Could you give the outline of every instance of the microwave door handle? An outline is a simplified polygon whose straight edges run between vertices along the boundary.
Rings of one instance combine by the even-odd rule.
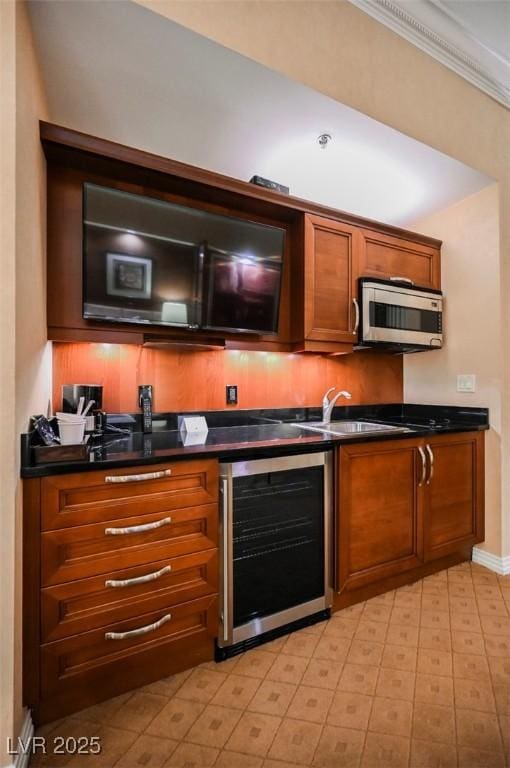
[[[401,276],[393,276],[389,278],[390,283],[391,282],[403,282],[408,284],[412,286],[414,286],[414,281],[409,278]]]

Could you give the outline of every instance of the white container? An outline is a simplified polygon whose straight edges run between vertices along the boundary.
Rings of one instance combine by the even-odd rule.
[[[65,421],[58,419],[58,424],[60,440],[61,445],[69,445],[80,444],[83,442],[86,420],[81,418],[81,421]]]

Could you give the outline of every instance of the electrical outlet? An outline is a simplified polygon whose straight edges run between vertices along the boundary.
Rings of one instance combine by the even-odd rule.
[[[238,401],[238,390],[237,385],[226,385],[226,405],[237,405]]]
[[[476,376],[472,374],[461,374],[457,376],[457,391],[463,393],[474,393],[476,390]]]

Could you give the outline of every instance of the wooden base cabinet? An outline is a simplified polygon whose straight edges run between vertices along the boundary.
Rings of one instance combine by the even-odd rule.
[[[424,556],[426,561],[437,559],[456,551],[458,547],[467,544],[471,546],[484,540],[484,432],[445,435],[427,439],[425,447],[429,465],[429,471],[425,486],[424,539]]]
[[[466,554],[474,544],[484,539],[484,436],[483,431],[435,436],[427,439],[417,438],[346,445],[338,450],[335,608],[339,608],[416,579],[466,558]]]
[[[422,533],[423,497],[418,491],[420,472],[419,440],[397,440],[347,445],[339,450],[337,541],[337,592],[363,587],[393,575],[414,569],[423,562],[423,537]]]
[[[118,694],[212,659],[218,620],[218,461],[197,459],[152,466],[59,475],[24,482],[24,703],[31,708],[36,725],[53,720]]]

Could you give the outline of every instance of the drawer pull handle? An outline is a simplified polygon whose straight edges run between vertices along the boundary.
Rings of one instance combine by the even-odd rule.
[[[129,631],[121,633],[113,632],[109,632],[105,633],[105,640],[122,640],[129,639],[155,631],[172,619],[171,614],[167,614],[153,624],[148,625]]]
[[[128,587],[145,583],[158,579],[171,572],[172,568],[169,564],[159,570],[149,574],[134,578],[122,580],[105,580],[105,587],[114,588]]]
[[[409,284],[409,285],[414,286],[414,282],[412,279],[402,276],[392,276],[388,279],[392,282],[403,282]]]
[[[104,481],[107,483],[123,483],[136,482],[159,479],[171,476],[172,472],[171,468],[166,470],[148,473],[127,475],[105,476]]]
[[[105,528],[105,535],[120,535],[141,533],[154,530],[171,523],[173,518],[167,517],[157,521],[146,524],[125,527]]]

